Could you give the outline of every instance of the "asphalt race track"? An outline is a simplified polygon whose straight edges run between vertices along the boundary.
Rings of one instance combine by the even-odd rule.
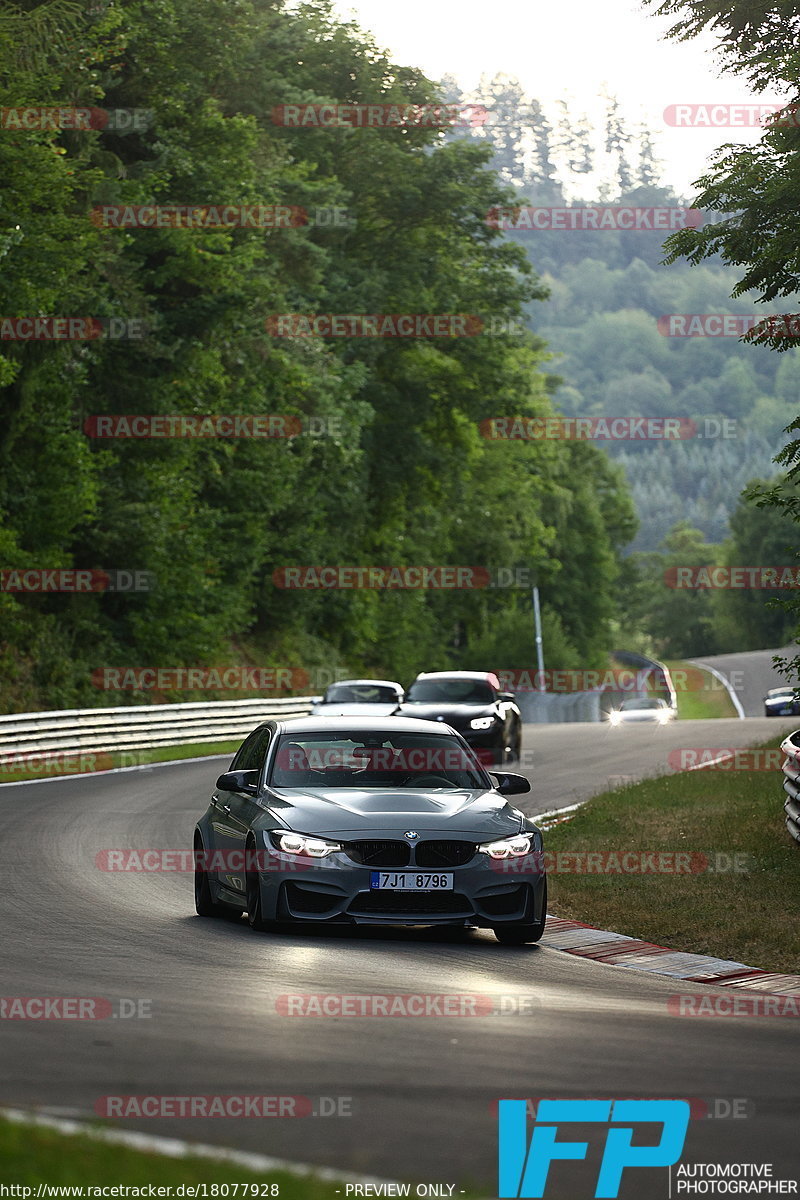
[[[503,1097],[739,1099],[746,1117],[692,1120],[683,1162],[772,1163],[775,1177],[797,1178],[800,1161],[800,1021],[777,1018],[681,1018],[668,1012],[668,996],[707,989],[577,958],[546,947],[503,948],[488,931],[462,934],[375,930],[256,935],[242,922],[203,920],[194,915],[190,874],[111,874],[97,869],[95,855],[106,848],[185,848],[222,764],[212,761],[0,788],[3,996],[125,997],[152,1001],[151,1018],[63,1021],[3,1020],[0,1103],[92,1118],[99,1098],[107,1095],[268,1094],[328,1097],[351,1108],[352,1115],[270,1119],[143,1119],[126,1121],[128,1127],[418,1183],[478,1185],[490,1196],[496,1187],[496,1123],[491,1103]],[[569,803],[608,786],[609,778],[664,770],[670,748],[748,744],[800,725],[796,719],[686,722],[655,730],[584,725],[526,727],[531,813]],[[286,993],[410,993],[485,993],[500,998],[503,1014],[472,1017],[288,1017],[277,1012],[276,999]],[[593,1196],[602,1139],[578,1127],[559,1133],[563,1141],[589,1134],[588,1163],[554,1165],[547,1197]],[[667,1198],[666,1171],[641,1169],[624,1173],[620,1197]]]
[[[764,712],[763,699],[769,689],[787,685],[787,678],[779,674],[772,661],[774,654],[792,659],[797,652],[797,645],[790,645],[781,649],[744,652],[721,655],[692,660],[699,665],[711,665],[731,684],[741,703],[746,717],[762,716]]]

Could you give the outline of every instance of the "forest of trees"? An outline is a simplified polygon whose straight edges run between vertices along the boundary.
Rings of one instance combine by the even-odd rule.
[[[754,290],[731,299],[738,273],[715,255],[699,266],[681,260],[665,265],[664,235],[656,231],[560,231],[510,232],[507,237],[523,249],[550,292],[545,303],[527,305],[528,327],[546,340],[563,383],[554,395],[556,406],[568,416],[676,416],[692,418],[713,432],[727,417],[729,436],[672,443],[605,443],[605,447],[626,472],[640,526],[629,551],[654,551],[676,524],[687,521],[717,546],[730,534],[729,520],[748,481],[775,475],[774,457],[788,440],[783,431],[800,407],[800,348],[777,355],[766,346],[746,345],[735,337],[669,338],[659,332],[658,318],[671,313],[764,315]],[[614,96],[599,95],[593,119],[562,104],[549,121],[540,102],[526,95],[518,80],[501,75],[483,79],[474,93],[462,94],[453,78],[443,81],[448,98],[461,103],[482,99],[490,113],[483,124],[458,136],[493,143],[492,164],[517,192],[519,202],[538,205],[601,204],[665,207],[691,203],[662,184],[656,135],[643,127],[630,129]],[[705,223],[714,223],[718,214],[705,210]]]
[[[130,0],[85,8],[68,0],[4,8],[0,21],[0,108],[78,105],[147,113],[135,128],[5,128],[0,139],[2,317],[85,317],[143,322],[142,339],[4,340],[0,357],[0,563],[5,571],[21,568],[137,569],[151,572],[151,591],[30,595],[0,590],[0,702],[4,711],[183,698],[172,692],[97,691],[97,668],[252,664],[376,672],[405,679],[424,667],[525,664],[532,647],[529,591],[283,591],[272,575],[287,564],[462,564],[524,569],[540,584],[551,665],[589,665],[602,661],[611,643],[621,556],[636,527],[621,471],[596,446],[566,443],[497,445],[477,432],[490,396],[493,415],[551,413],[553,379],[538,335],[400,339],[272,337],[264,321],[279,313],[469,313],[517,321],[546,294],[524,253],[484,220],[488,209],[512,201],[514,193],[486,166],[492,150],[431,128],[289,128],[274,124],[273,109],[291,103],[362,102],[427,105],[441,97],[420,71],[392,64],[360,29],[334,20],[323,2],[286,10],[278,0]],[[327,418],[336,435],[285,439],[97,440],[83,432],[88,417],[104,414],[290,414]],[[98,205],[275,205],[347,213],[346,220],[283,228],[109,228],[90,217]]]
[[[756,564],[777,550],[788,516],[755,509],[739,495],[754,479],[775,482],[775,456],[800,399],[800,358],[729,338],[667,339],[657,326],[664,313],[753,312],[754,293],[730,297],[738,276],[713,253],[700,266],[678,259],[666,266],[661,232],[503,232],[486,219],[491,210],[516,204],[617,203],[666,206],[685,202],[662,184],[654,134],[626,125],[615,97],[605,94],[595,123],[563,101],[553,115],[506,75],[483,80],[474,97],[390,61],[366,32],[334,18],[324,0],[286,8],[281,0],[117,0],[85,7],[74,0],[28,1],[0,12],[0,108],[80,106],[145,114],[133,127],[98,121],[91,129],[4,127],[0,139],[0,318],[86,317],[138,323],[145,336],[80,340],[3,340],[0,355],[0,568],[136,569],[149,572],[149,592],[28,595],[0,587],[0,711],[190,698],[179,691],[97,691],[98,668],[252,665],[374,673],[406,680],[422,668],[528,666],[533,651],[529,587],[470,590],[282,590],[274,574],[289,565],[479,565],[539,583],[548,666],[590,668],[618,644],[676,654],[775,644],[788,630],[764,598],[665,594],[662,570],[680,554]],[[486,417],[556,414],[676,416],[735,422],[735,436],[668,443],[491,442],[478,433]],[[286,414],[316,422],[321,437],[121,440],[87,437],[85,422],[98,414]],[[281,313],[473,314],[485,321],[485,334],[461,338],[275,337],[267,319]],[[485,105],[485,120],[457,129],[432,126],[297,128],[275,123],[280,106],[337,103],[430,106],[444,102]],[[308,215],[284,228],[109,228],[91,214],[102,205],[282,205]]]

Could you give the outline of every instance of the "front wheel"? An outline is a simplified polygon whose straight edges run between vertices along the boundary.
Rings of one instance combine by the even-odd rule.
[[[540,940],[545,930],[547,910],[547,884],[545,880],[543,889],[541,913],[541,920],[535,923],[527,924],[516,924],[512,923],[493,927],[496,938],[502,945],[519,945],[535,943]]]
[[[194,848],[195,852],[195,861],[194,882],[195,904],[197,914],[202,917],[218,917],[223,915],[222,906],[213,898],[207,873],[202,863],[202,857],[204,853],[202,842],[197,841]]]
[[[248,923],[253,930],[260,932],[267,930],[268,924],[264,918],[262,909],[260,879],[258,871],[247,870],[246,875],[246,892]]]

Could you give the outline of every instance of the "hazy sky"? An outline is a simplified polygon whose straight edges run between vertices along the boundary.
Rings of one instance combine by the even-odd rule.
[[[481,76],[502,71],[518,77],[527,93],[542,101],[552,119],[551,106],[562,97],[601,121],[598,94],[604,82],[619,98],[624,114],[634,126],[642,120],[654,131],[657,150],[665,165],[664,181],[689,194],[691,181],[703,171],[710,150],[724,142],[749,142],[759,139],[760,130],[738,129],[667,128],[662,111],[670,104],[761,103],[779,98],[775,95],[755,97],[742,79],[720,72],[712,38],[681,43],[663,38],[669,22],[652,15],[633,0],[574,0],[545,4],[538,0],[500,0],[492,5],[473,0],[335,0],[337,12],[370,30],[398,63],[420,67],[434,80],[452,73],[466,92],[476,90]]]

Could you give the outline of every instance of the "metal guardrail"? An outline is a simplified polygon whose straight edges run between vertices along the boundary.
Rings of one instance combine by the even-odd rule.
[[[99,709],[83,709],[17,714],[0,716],[0,762],[4,756],[72,752],[98,753],[233,740],[244,737],[259,723],[271,717],[287,718],[307,715],[316,696],[272,699],[261,698],[230,701],[132,706]]]
[[[600,703],[603,692],[596,690],[562,694],[534,691],[517,691],[515,698],[522,715],[523,722],[528,723],[597,722],[601,719]]]
[[[800,730],[787,736],[781,744],[781,749],[786,756],[782,768],[784,779],[783,785],[787,798],[784,804],[784,809],[786,813],[786,827],[791,836],[800,844]]]

